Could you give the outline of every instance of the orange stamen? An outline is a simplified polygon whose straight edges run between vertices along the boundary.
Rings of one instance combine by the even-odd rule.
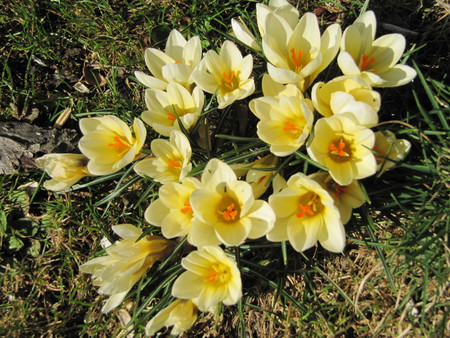
[[[169,111],[170,112],[167,112],[168,117],[167,118],[168,120],[175,121],[176,119],[176,118],[173,113]]]
[[[311,204],[308,204],[304,206],[301,203],[299,206],[300,212],[296,214],[296,217],[299,218],[303,218],[306,214],[310,216],[312,216],[315,214],[313,210],[311,210]]]
[[[223,77],[225,82],[231,87],[233,87],[233,83],[232,82],[235,76],[235,72],[233,71],[231,71],[230,73],[230,77],[226,72],[223,72]]]
[[[261,183],[267,176],[267,175],[260,177],[257,182],[257,185]]]
[[[182,62],[178,61],[175,61],[175,64],[180,64]]]
[[[232,203],[225,209],[222,214],[223,218],[227,221],[233,220],[235,219],[237,215],[237,210],[236,212],[234,203]]]
[[[179,161],[171,159],[172,158],[168,158],[168,167],[171,168],[181,168],[181,165]]]
[[[191,212],[192,210],[191,206],[189,202],[187,202],[183,204],[184,207],[179,210],[184,214],[187,214]]]
[[[335,195],[338,199],[339,198],[341,197],[341,193],[346,192],[347,192],[348,188],[347,187],[336,184],[335,187]]]
[[[300,50],[296,53],[294,48],[293,47],[290,51],[292,60],[293,60],[296,66],[296,70],[297,69],[301,68],[301,61],[303,52],[304,51]]]
[[[284,125],[287,126],[282,129],[285,131],[299,130],[301,129],[297,127],[295,123],[289,121],[285,121],[287,122],[284,122]]]
[[[329,148],[329,150],[333,152],[337,152],[337,155],[340,156],[344,156],[348,155],[344,150],[345,146],[346,146],[345,142],[341,139],[339,142],[339,149],[334,143],[330,143]]]
[[[219,274],[218,272],[212,271],[211,273],[206,276],[205,275],[205,279],[209,282],[213,283],[215,282],[217,277]]]
[[[386,153],[383,151],[378,150],[376,147],[373,147],[373,150],[378,153],[384,157],[386,157]],[[377,154],[374,155],[377,156]]]
[[[124,143],[123,142],[119,136],[115,136],[114,139],[115,143],[111,143],[107,145],[113,147],[117,150],[119,150],[121,148],[129,148],[130,146]]]
[[[363,71],[371,64],[375,61],[373,55],[369,60],[369,56],[367,55],[363,55],[361,61],[360,70]]]

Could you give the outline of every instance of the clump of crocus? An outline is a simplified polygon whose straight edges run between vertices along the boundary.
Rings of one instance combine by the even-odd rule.
[[[190,329],[197,319],[197,308],[191,300],[177,299],[168,306],[160,311],[147,323],[145,330],[147,336],[152,336],[164,326],[168,327],[173,326],[170,334],[174,336],[178,335],[187,330]]]
[[[70,153],[60,154],[54,153],[56,154],[47,154],[35,160],[37,166],[48,174],[53,179],[45,181],[43,185],[45,189],[53,191],[59,191],[67,189],[84,177],[93,175],[88,172],[87,166],[89,159],[81,154],[74,154]]]
[[[171,238],[184,236],[190,233],[193,220],[193,212],[190,203],[190,199],[192,192],[201,187],[200,181],[192,177],[187,177],[178,182],[169,182],[160,187],[159,192],[159,198],[152,202],[146,210],[144,215],[147,222],[153,225],[161,227],[162,234],[167,238]]]
[[[187,41],[178,30],[172,30],[168,38],[164,52],[154,48],[148,48],[145,52],[145,62],[149,70],[153,76],[150,76],[140,71],[136,71],[135,75],[138,80],[147,87],[155,89],[165,90],[170,82],[177,82],[190,91],[193,89],[194,85],[192,77],[192,73],[200,63],[202,56],[201,42],[199,37],[195,36]]]
[[[273,209],[277,217],[274,229],[267,236],[268,240],[277,242],[289,240],[294,249],[300,252],[308,249],[315,245],[317,241],[326,249],[333,252],[342,252],[345,245],[345,233],[339,213],[330,194],[315,181],[309,177],[301,173],[297,173],[290,177],[283,189],[269,197],[269,203]]]
[[[375,144],[373,148],[375,156],[376,156],[377,168],[380,173],[380,175],[386,171],[392,168],[399,162],[403,160],[408,153],[411,147],[411,143],[405,139],[397,139],[394,133],[388,130],[383,131],[379,131],[375,132]]]
[[[183,133],[177,130],[171,130],[169,140],[160,139],[156,139],[151,142],[151,149],[154,157],[145,158],[135,165],[134,170],[141,176],[148,176],[161,183],[177,182],[185,178],[193,166],[190,161],[192,152],[189,141]]]
[[[243,58],[239,50],[233,42],[229,41],[225,41],[222,46],[219,54],[212,50],[208,51],[203,60],[205,69],[201,70],[197,70],[193,72],[193,76],[195,83],[205,91],[211,94],[216,94],[219,109],[223,109],[237,100],[244,99],[253,93],[255,89],[254,80],[250,77],[253,67],[253,59],[250,54]]]
[[[79,149],[89,160],[87,167],[88,171],[94,175],[107,175],[118,171],[138,158],[146,137],[146,129],[142,121],[136,118],[134,119],[133,128],[134,135],[126,123],[116,117],[111,115],[101,117],[87,118],[81,119],[79,123],[81,131],[84,135],[79,142]]]
[[[343,35],[341,43],[341,52],[338,57],[338,66],[345,75],[359,75],[365,78],[373,87],[394,87],[403,85],[413,80],[416,75],[416,71],[412,68],[398,63],[405,49],[405,38],[400,34],[389,34],[382,36],[375,40],[376,28],[376,19],[373,11],[367,11],[359,17],[353,24],[346,28]]]
[[[321,118],[316,122],[314,130],[314,138],[307,150],[310,157],[328,169],[331,176],[337,183],[344,186],[350,184],[353,180],[365,178],[375,174],[376,170],[376,162],[371,150],[375,141],[375,137],[373,131],[368,128],[358,124],[353,115],[349,114],[339,114],[326,118]]]
[[[217,159],[212,159],[207,164],[201,177],[201,187],[193,192],[190,198],[190,203],[194,217],[192,227],[188,239],[190,243],[196,246],[215,245],[222,243],[231,246],[236,246],[241,244],[248,238],[254,239],[264,236],[273,226],[275,219],[275,215],[267,202],[260,200],[255,200],[251,185],[247,182],[238,180],[233,170],[225,163]]]
[[[184,299],[189,299],[202,311],[215,312],[218,304],[222,302],[223,304],[228,305],[236,304],[242,295],[242,285],[240,273],[235,261],[226,255],[224,251],[218,246],[204,246],[192,252],[181,261],[182,266],[187,270],[178,277],[175,281],[172,288],[172,295],[177,298]]]
[[[111,296],[101,310],[105,313],[109,312],[120,304],[134,285],[146,272],[155,262],[164,259],[168,254],[172,246],[170,241],[158,236],[146,236],[139,240],[142,235],[142,230],[130,224],[123,224],[112,226],[113,231],[123,239],[106,248],[106,255],[92,259],[79,267],[81,271],[87,273],[92,274],[94,285],[99,286],[99,293],[109,295]]]
[[[203,108],[204,102],[204,93],[198,86],[192,90],[192,94],[185,88],[181,85],[174,82],[168,84],[166,91],[158,89],[147,89],[145,92],[145,100],[148,110],[144,111],[141,117],[143,121],[150,125],[156,131],[167,138],[172,130],[181,130],[180,123],[185,130],[189,130],[197,121]]]

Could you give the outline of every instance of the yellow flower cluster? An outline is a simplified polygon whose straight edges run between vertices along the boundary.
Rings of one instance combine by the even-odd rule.
[[[83,135],[79,143],[80,154],[48,154],[36,160],[36,164],[52,177],[43,187],[55,191],[67,189],[83,177],[112,174],[133,163],[135,173],[160,184],[157,197],[150,202],[143,217],[164,236],[144,236],[141,230],[127,223],[112,228],[122,239],[106,249],[106,255],[91,260],[80,266],[81,271],[92,274],[100,293],[111,295],[102,311],[107,312],[119,305],[133,286],[156,261],[165,260],[174,244],[169,239],[185,237],[194,250],[181,259],[181,267],[185,269],[173,282],[171,294],[176,299],[152,318],[146,326],[146,335],[153,335],[164,326],[173,326],[172,334],[177,335],[187,330],[196,322],[197,310],[215,312],[220,304],[235,305],[243,295],[240,266],[228,253],[245,242],[262,238],[272,242],[288,241],[296,251],[304,251],[319,244],[330,252],[343,252],[345,245],[345,224],[350,220],[353,210],[366,202],[360,180],[389,169],[404,158],[411,147],[407,140],[397,140],[390,130],[372,130],[379,127],[380,94],[371,87],[399,87],[416,77],[412,67],[397,64],[405,48],[405,39],[397,33],[375,39],[376,23],[374,12],[367,11],[343,32],[338,24],[331,25],[321,34],[316,16],[310,12],[302,15],[285,0],[271,0],[268,5],[256,4],[257,36],[241,21],[233,19],[231,23],[235,37],[248,47],[263,54],[267,61],[267,73],[262,76],[262,96],[246,100],[250,111],[257,117],[256,133],[267,154],[261,158],[250,152],[243,157],[254,161],[245,163],[211,148],[211,138],[217,133],[208,129],[207,116],[212,108],[205,109],[205,92],[212,95],[210,102],[217,102],[219,114],[239,100],[244,100],[255,92],[252,55],[243,56],[234,42],[225,41],[218,52],[211,50],[203,55],[199,36],[187,40],[176,29],[170,33],[164,52],[154,48],[145,50],[145,61],[151,75],[137,70],[136,77],[145,87],[146,110],[142,114],[141,119],[164,138],[152,139],[149,150],[143,149],[147,131],[142,121],[136,117],[131,128],[124,122],[113,115],[80,119],[80,129]],[[313,82],[336,57],[343,75],[325,82]],[[312,174],[295,165],[304,157],[321,169]],[[286,157],[290,175],[284,179],[279,157]],[[321,116],[315,120],[315,111]]]

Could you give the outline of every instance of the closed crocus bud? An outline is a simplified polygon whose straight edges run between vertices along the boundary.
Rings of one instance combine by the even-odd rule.
[[[88,171],[94,175],[107,175],[118,171],[138,158],[146,137],[146,130],[142,121],[136,118],[133,124],[133,133],[130,129],[123,121],[116,117],[111,115],[101,117],[85,118],[80,120],[80,126],[83,136],[79,142],[79,148],[84,155],[89,159]]]
[[[409,152],[411,145],[409,141],[405,139],[396,139],[395,134],[390,131],[386,130],[387,131],[379,131],[375,132],[375,144],[373,148],[376,159],[377,165],[377,169],[380,173],[380,175],[386,171],[394,167],[398,162],[403,160]]]
[[[222,302],[223,304],[228,305],[236,304],[242,295],[242,285],[240,272],[235,261],[226,255],[224,251],[218,246],[204,246],[195,251],[191,252],[187,257],[183,258],[181,264],[187,270],[178,277],[175,281],[172,288],[172,295],[177,298],[185,299],[189,299],[202,311],[215,312],[218,304]]]
[[[94,258],[79,267],[81,271],[87,273],[92,274],[94,285],[99,286],[99,293],[111,296],[101,310],[105,313],[109,312],[120,304],[137,281],[139,281],[149,268],[157,261],[164,259],[169,253],[172,245],[169,240],[156,236],[147,236],[139,240],[142,234],[140,229],[130,224],[120,224],[112,227],[113,231],[123,239],[106,248],[106,256]]]
[[[197,319],[197,308],[194,303],[190,300],[177,299],[168,306],[160,311],[160,312],[147,323],[145,330],[147,336],[152,336],[164,326],[168,327],[173,326],[170,335],[176,336],[190,329]]]
[[[35,161],[37,166],[48,174],[53,179],[45,181],[43,185],[45,189],[53,191],[59,191],[70,188],[74,184],[84,177],[93,175],[88,172],[87,166],[89,159],[81,154],[75,154],[67,153],[65,154],[48,154],[36,159]]]

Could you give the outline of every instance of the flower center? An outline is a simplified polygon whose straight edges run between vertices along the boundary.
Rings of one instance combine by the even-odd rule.
[[[230,276],[229,269],[224,265],[220,263],[214,263],[216,264],[212,264],[210,268],[210,272],[205,276],[205,280],[210,283],[213,284],[224,284],[228,282],[230,278]]]
[[[311,192],[304,195],[300,198],[298,210],[300,211],[296,214],[297,219],[298,218],[303,218],[316,215],[318,212],[322,211],[323,207],[322,202],[321,204],[320,197],[316,194]]]
[[[351,150],[349,142],[342,138],[339,139],[334,141],[329,144],[329,152],[331,159],[332,159],[337,162],[344,162],[350,160],[351,156]]]
[[[218,205],[217,207],[217,211],[220,216],[220,217],[224,222],[229,223],[233,223],[239,220],[240,216],[240,204],[233,198],[226,194]]]
[[[168,117],[167,118],[167,119],[172,121],[176,121],[176,118],[173,113],[169,111],[170,112],[167,112]]]
[[[229,75],[227,72],[223,72],[223,79],[222,83],[224,91],[229,92],[234,90],[237,86],[237,80],[236,75],[234,71],[230,71]]]
[[[117,150],[121,149],[122,148],[130,148],[130,145],[124,142],[121,137],[117,136],[115,136],[113,140],[115,141],[114,143],[110,143],[107,145],[113,147]]]
[[[295,48],[293,48],[290,50],[291,58],[295,65],[295,69],[298,70],[302,67],[301,62],[303,51],[301,50],[295,51]]]
[[[185,202],[183,205],[183,206],[180,210],[183,214],[187,214],[192,212],[192,208],[189,202]]]
[[[370,56],[363,54],[361,60],[360,65],[359,67],[361,71],[363,71],[370,65],[375,61],[373,55],[372,57],[368,57]]]
[[[226,207],[227,208],[222,211],[222,217],[227,221],[233,220],[234,221],[238,214],[237,209],[236,211],[234,203],[231,203],[230,205]]]
[[[168,167],[171,168],[181,168],[181,166],[180,161],[171,159],[172,158],[168,158]]]

